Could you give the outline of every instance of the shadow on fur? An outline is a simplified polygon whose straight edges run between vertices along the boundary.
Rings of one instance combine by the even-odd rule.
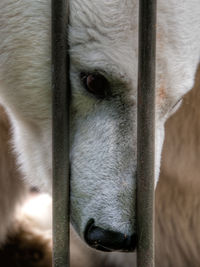
[[[8,267],[52,267],[51,260],[51,250],[49,245],[49,241],[43,239],[42,236],[34,234],[30,231],[20,228],[15,234],[11,234],[8,238],[6,244],[0,248],[0,260],[1,266]]]

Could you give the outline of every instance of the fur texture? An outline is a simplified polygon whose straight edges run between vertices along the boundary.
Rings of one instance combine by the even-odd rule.
[[[13,223],[13,219],[17,205],[19,205],[25,195],[26,190],[25,186],[20,177],[18,170],[17,170],[14,158],[10,144],[10,132],[9,128],[10,128],[9,124],[8,119],[2,107],[0,107],[0,146],[1,150],[0,157],[0,198],[1,202],[0,207],[0,216],[1,220],[0,227],[0,245],[4,241],[8,232],[11,228]]]
[[[200,201],[199,194],[200,190],[199,185],[199,166],[198,162],[199,154],[199,137],[200,127],[199,123],[200,79],[200,70],[199,70],[194,88],[184,98],[182,106],[177,113],[170,118],[166,125],[166,136],[164,145],[160,177],[156,192],[156,266],[171,267],[186,267],[190,266],[197,267],[200,265],[199,252],[199,241]],[[50,229],[51,215],[50,207],[51,203],[49,198],[45,196],[31,199],[17,214],[18,219],[17,223],[13,228],[13,225],[6,243],[0,250],[0,262],[6,261],[6,266],[28,266],[34,266],[51,267],[51,237],[46,231]],[[136,255],[131,255],[115,253],[109,254],[100,253],[90,249],[81,242],[77,235],[72,230],[71,235],[71,267],[80,267],[84,266],[91,267],[100,267],[133,266],[133,260]],[[4,122],[0,124],[0,132],[1,152],[7,149],[5,139],[11,138],[8,134],[9,125],[4,112],[1,108],[1,119],[4,118]],[[8,153],[5,158],[0,157],[1,168],[7,176],[11,174],[8,163],[12,153]],[[38,258],[38,254],[44,256]]]
[[[82,237],[87,223],[90,218],[94,218],[97,225],[106,229],[119,231],[125,234],[132,234],[135,230],[135,209],[133,204],[135,200],[134,192],[135,188],[136,154],[136,102],[138,42],[137,38],[138,18],[138,0],[122,0],[101,1],[75,0],[70,2],[71,15],[70,20],[70,46],[71,68],[72,97],[71,154],[71,221],[77,232]],[[39,187],[47,191],[51,191],[51,83],[50,48],[50,0],[27,1],[1,0],[0,7],[0,34],[1,38],[0,49],[0,100],[8,112],[11,121],[13,132],[13,142],[17,156],[19,165],[28,183]],[[162,146],[164,139],[164,124],[167,119],[177,108],[183,95],[192,88],[196,70],[200,55],[200,5],[199,0],[187,0],[179,2],[161,0],[158,4],[157,43],[156,111],[156,182],[158,179]],[[98,100],[85,91],[80,81],[80,74],[82,72],[98,72],[104,75],[109,82],[114,96],[108,100]],[[3,231],[6,232],[6,225],[2,223]],[[14,196],[18,200],[18,195],[14,191]]]

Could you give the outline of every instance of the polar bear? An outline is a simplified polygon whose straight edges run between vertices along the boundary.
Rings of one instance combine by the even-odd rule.
[[[136,245],[135,232],[135,202],[136,142],[136,99],[137,77],[138,39],[138,0],[114,0],[106,1],[70,0],[70,22],[69,33],[71,68],[70,73],[72,92],[70,159],[71,165],[71,222],[79,236],[83,239],[90,236],[90,231],[96,229],[102,233],[101,243],[94,247],[99,250],[113,251],[117,249],[121,251],[134,250]],[[51,118],[51,19],[50,0],[27,1],[1,0],[0,7],[0,101],[7,111],[12,125],[13,137],[13,146],[17,156],[19,166],[27,183],[34,185],[51,194]],[[192,88],[196,71],[200,56],[200,5],[199,0],[187,0],[179,2],[161,0],[158,4],[157,33],[156,118],[156,183],[158,179],[162,147],[164,139],[164,125],[167,118],[177,110],[181,103],[183,95]],[[7,222],[11,216],[11,209],[5,215],[1,227],[8,226]],[[113,233],[115,242],[108,241]],[[5,198],[10,198],[10,194],[4,195]],[[12,192],[13,199],[16,192]]]

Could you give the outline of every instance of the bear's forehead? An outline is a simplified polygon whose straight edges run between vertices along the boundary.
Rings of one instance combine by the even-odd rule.
[[[137,1],[133,0],[102,0],[104,1],[95,0],[91,1],[87,0],[75,0],[70,2],[70,35],[69,33],[71,64],[76,67],[76,71],[91,71],[96,70],[105,73],[113,80],[118,80],[125,84],[127,89],[127,87],[136,89],[137,73],[137,59],[138,37],[138,32],[137,28],[138,24],[138,12]]]
[[[114,84],[116,82],[121,82],[123,91],[127,92],[129,96],[132,95],[136,96],[137,86],[138,54],[138,1],[134,0],[79,0],[70,1],[70,29],[69,34],[71,63],[76,72],[86,71],[91,72],[95,70],[106,74]],[[166,89],[167,86],[162,85],[166,83],[165,78],[160,79],[158,76],[157,93],[157,98],[156,103],[159,109],[167,110],[172,101],[168,95],[169,93]],[[158,33],[160,32],[160,28],[158,28]],[[161,42],[159,38],[157,42]]]
[[[137,1],[133,0],[102,0],[104,1],[95,0],[91,1],[87,0],[75,0],[70,2],[70,23],[72,32],[70,40],[73,45],[83,43],[94,42],[103,43],[107,42],[111,45],[116,45],[116,42],[128,42],[133,39],[133,35],[137,35],[138,17],[138,8]]]

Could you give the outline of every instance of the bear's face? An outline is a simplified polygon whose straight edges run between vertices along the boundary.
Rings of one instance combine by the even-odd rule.
[[[110,96],[104,96],[100,98],[93,93],[86,91],[85,82],[81,79],[79,70],[72,75],[72,89],[73,95],[72,99],[71,152],[71,185],[72,193],[71,197],[72,209],[72,221],[75,227],[82,236],[84,229],[89,219],[93,218],[98,226],[115,231],[120,230],[124,233],[134,232],[135,187],[136,155],[136,100],[130,93],[127,83],[118,77],[119,73],[110,73],[108,69],[105,74],[101,69],[95,69],[93,73],[85,74],[86,84],[95,86],[95,80],[99,81],[101,79],[105,81],[109,87]],[[100,88],[103,90],[108,88]]]
[[[72,99],[71,120],[71,203],[72,223],[79,234],[83,237],[85,229],[89,220],[93,219],[96,225],[101,228],[120,232],[126,235],[132,235],[135,231],[136,164],[137,130],[136,126],[137,104],[137,75],[138,53],[138,30],[137,1],[111,1],[112,3],[93,1],[88,8],[87,1],[72,1],[71,8],[70,40],[71,72]],[[163,79],[158,78],[157,84],[160,88],[157,93],[156,98],[156,182],[158,178],[162,145],[164,138],[164,123],[167,118],[174,110],[179,96],[171,97],[170,92],[162,92],[162,85]]]
[[[138,47],[138,0],[118,0],[104,1],[72,0],[70,4],[70,26],[69,31],[70,53],[70,75],[72,92],[70,157],[71,163],[71,203],[72,223],[80,236],[84,236],[85,227],[90,219],[95,220],[95,225],[101,228],[120,232],[125,235],[132,235],[135,231],[136,147],[136,114]],[[51,157],[52,144],[51,139],[51,74],[50,1],[26,1],[2,0],[3,5],[0,9],[1,19],[0,35],[4,41],[0,43],[0,58],[1,62],[0,77],[1,84],[0,91],[0,100],[6,107],[12,119],[14,143],[20,165],[27,179],[30,183],[50,191],[51,187],[52,162]],[[184,39],[186,34],[183,30],[175,27],[185,21],[188,26],[191,20],[182,19],[180,15],[184,14],[179,10],[179,6],[169,7],[166,1],[158,3],[157,42],[156,110],[156,143],[155,148],[156,152],[155,175],[157,183],[159,172],[161,153],[164,136],[164,124],[169,115],[175,111],[180,103],[181,97],[192,87],[194,74],[197,62],[189,49],[185,48]],[[170,24],[174,15],[176,21],[180,18],[179,24]],[[7,23],[9,17],[13,18]]]

